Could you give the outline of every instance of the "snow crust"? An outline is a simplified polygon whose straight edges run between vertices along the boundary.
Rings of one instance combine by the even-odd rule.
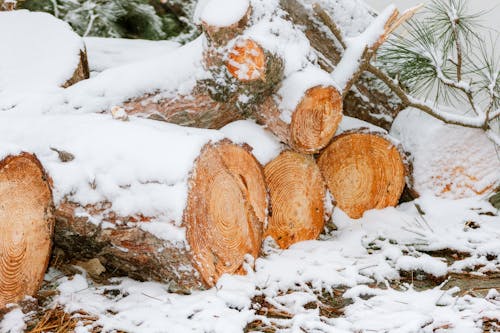
[[[196,8],[200,14],[200,20],[211,26],[218,27],[227,27],[238,22],[246,13],[249,7],[249,0],[211,0],[207,1],[202,1],[201,4],[202,7]]]
[[[241,121],[236,121],[229,124],[219,130],[228,138],[235,143],[242,144],[248,144],[252,149],[252,153],[261,164],[261,165],[265,165],[279,155],[284,148],[284,145],[280,143],[278,139],[262,127],[251,120],[239,120]]]
[[[34,91],[46,90],[50,87],[57,87],[62,85],[71,78],[80,61],[80,51],[84,49],[83,41],[71,28],[67,23],[49,14],[41,12],[30,12],[26,10],[0,12],[0,44],[2,48],[0,55],[0,96],[4,96],[13,90],[20,89],[27,91]]]
[[[412,154],[414,186],[419,193],[424,193],[428,192],[452,198],[458,196],[475,196],[491,185],[495,186],[500,184],[500,160],[497,149],[482,130],[446,124],[418,110],[409,108],[399,113],[395,120],[391,129],[391,134],[400,140],[405,150]]]
[[[264,249],[266,255],[256,260],[255,270],[247,269],[247,276],[223,276],[215,288],[187,295],[178,295],[167,292],[169,285],[151,282],[139,282],[126,278],[115,278],[110,285],[96,285],[82,273],[70,280],[52,269],[45,279],[57,284],[60,294],[53,303],[63,305],[68,312],[83,310],[98,317],[98,321],[91,325],[79,327],[79,332],[91,332],[93,327],[102,326],[104,332],[122,330],[140,333],[163,331],[167,328],[174,332],[242,332],[246,324],[256,319],[279,328],[281,332],[361,332],[373,330],[377,332],[433,332],[448,326],[455,332],[482,332],[482,318],[500,319],[500,294],[492,289],[485,298],[462,295],[456,287],[445,291],[442,286],[419,292],[410,285],[403,284],[395,290],[387,285],[388,280],[399,280],[403,271],[423,272],[441,277],[450,272],[457,272],[473,268],[481,262],[481,268],[475,270],[477,275],[500,269],[500,217],[487,214],[495,211],[487,202],[474,199],[450,200],[428,196],[395,208],[368,211],[361,219],[352,220],[339,209],[335,210],[333,220],[339,229],[332,234],[323,235],[321,240],[301,242],[284,251],[270,247]],[[319,302],[321,293],[328,293],[340,287],[346,288],[343,298],[353,302],[345,307],[343,315],[337,318],[325,318],[318,309],[305,304]],[[254,296],[260,296],[279,311],[290,314],[289,318],[272,318],[257,314],[258,305],[251,302]],[[468,258],[451,263],[423,252],[450,249],[470,254]],[[470,229],[465,224],[472,219],[478,226]],[[416,203],[425,214],[417,213]]]
[[[87,50],[87,54],[89,62],[89,67],[92,72],[101,72],[109,68],[121,66],[128,64],[165,56],[172,51],[180,47],[179,43],[167,40],[156,41],[133,39],[111,38],[89,37],[84,37],[83,39]]]
[[[145,227],[161,238],[176,242],[183,241],[183,229],[179,229],[187,198],[188,187],[187,182],[194,163],[203,146],[209,142],[215,142],[223,138],[223,134],[217,131],[187,128],[156,121],[132,118],[127,122],[115,120],[110,115],[53,115],[31,116],[0,114],[0,159],[16,150],[35,153],[54,181],[54,197],[56,202],[66,199],[83,205],[110,202],[112,210],[121,216],[135,216],[140,214],[154,218],[158,225]],[[75,160],[63,163],[52,148],[72,154]],[[104,215],[96,223],[107,222]]]

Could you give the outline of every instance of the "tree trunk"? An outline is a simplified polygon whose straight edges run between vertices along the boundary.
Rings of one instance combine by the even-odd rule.
[[[266,165],[264,171],[270,197],[270,205],[268,225],[264,233],[265,237],[271,236],[281,248],[285,249],[295,243],[300,241],[316,239],[322,231],[325,223],[325,205],[326,187],[318,167],[313,157],[290,151],[285,151]]]
[[[478,196],[486,196],[494,192],[500,183],[500,159],[498,153],[498,149],[482,130],[446,124],[415,109],[406,109],[397,116],[390,133],[399,140],[404,148],[411,154],[412,166],[412,178],[408,185],[415,197],[426,192],[430,192],[437,196],[454,199]]]
[[[11,303],[19,302],[27,295],[33,296],[38,290],[43,280],[50,256],[54,222],[52,194],[46,174],[37,158],[33,155],[25,153],[13,156],[8,156],[0,161],[0,309]]]
[[[119,216],[106,210],[112,205],[104,203],[101,207],[95,205],[83,207],[77,203],[63,202],[57,206],[55,244],[73,256],[80,258],[98,258],[109,268],[141,280],[151,279],[169,282],[171,290],[179,292],[189,292],[190,290],[214,286],[220,276],[225,273],[242,273],[245,255],[249,254],[256,258],[260,250],[262,238],[262,230],[267,205],[265,186],[261,167],[251,154],[244,148],[233,144],[228,141],[223,141],[205,146],[196,161],[191,173],[187,203],[184,210],[183,225],[186,231],[187,248],[174,242],[159,238],[149,227],[154,228],[151,216]],[[106,228],[92,223],[93,218],[107,221],[114,226]],[[80,217],[82,208],[88,217]],[[136,222],[143,222],[142,227]]]
[[[366,210],[383,208],[396,205],[404,189],[407,172],[404,156],[396,145],[389,140],[387,135],[364,128],[359,129],[353,129],[336,136],[318,158],[318,165],[337,206],[352,218],[360,218]]]

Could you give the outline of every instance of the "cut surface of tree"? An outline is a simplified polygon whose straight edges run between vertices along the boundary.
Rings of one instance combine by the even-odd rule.
[[[346,132],[335,137],[325,150],[321,154],[318,160],[319,167],[325,179],[326,183],[336,202],[337,206],[352,218],[360,218],[366,210],[383,208],[396,205],[404,189],[406,170],[404,162],[399,150],[395,145],[379,134],[367,132],[363,133],[355,130]]]
[[[195,265],[207,285],[213,286],[222,274],[240,272],[244,273],[243,266],[245,254],[250,254],[256,259],[259,253],[262,240],[262,230],[267,204],[266,192],[261,169],[258,163],[249,153],[239,146],[227,143],[222,143],[214,147],[208,147],[201,154],[196,164],[184,220],[187,230],[187,239],[191,249]]]
[[[246,255],[258,256],[267,205],[265,183],[261,166],[246,148],[229,142],[221,132],[182,127],[156,121],[132,118],[127,121],[116,120],[107,115],[48,115],[31,117],[2,114],[0,118],[0,141],[17,145],[22,149],[36,152],[53,180],[56,211],[55,245],[79,260],[97,258],[108,268],[141,280],[152,279],[170,282],[172,290],[187,291],[214,285],[221,274],[240,272]],[[206,241],[195,243],[200,237],[208,237]],[[207,269],[205,262],[213,264],[213,270]]]
[[[342,99],[340,94],[337,89],[332,86],[317,85],[308,89],[302,93],[295,107],[290,112],[291,107],[285,107],[282,103],[277,105],[272,97],[264,102],[257,112],[256,116],[259,121],[267,127],[284,142],[296,151],[304,153],[314,153],[325,147],[334,135],[342,118]],[[288,100],[292,98],[287,94],[281,98]]]
[[[27,295],[35,295],[43,280],[50,256],[54,223],[52,195],[48,181],[42,166],[34,155],[24,153],[14,156],[9,156],[0,161],[0,309],[11,303],[19,302]]]
[[[47,13],[31,12],[24,10],[0,12],[0,43],[4,49],[10,52],[0,52],[0,75],[3,79],[0,83],[0,91],[8,89],[20,89],[24,90],[39,89],[50,87],[66,87],[89,77],[89,72],[84,43],[81,37],[74,33],[68,24]]]
[[[319,169],[313,157],[290,151],[284,151],[276,158],[265,166],[264,172],[270,195],[270,210],[268,223],[264,236],[271,236],[281,248],[285,249],[299,241],[316,239],[323,229],[325,221],[324,206],[326,191],[324,182]]]
[[[244,82],[248,81],[261,80],[265,81],[265,72],[266,58],[263,49],[254,41],[248,39],[244,40],[238,40],[230,51],[228,56],[228,60],[226,66],[231,75],[237,79]]]
[[[423,194],[427,192],[450,199],[457,199],[492,193],[500,183],[500,159],[498,150],[481,129],[468,128],[460,126],[446,124],[416,109],[409,108],[401,112],[396,119],[391,130],[391,135],[400,140],[405,150],[411,154],[412,162],[412,182],[408,185],[417,194]]]

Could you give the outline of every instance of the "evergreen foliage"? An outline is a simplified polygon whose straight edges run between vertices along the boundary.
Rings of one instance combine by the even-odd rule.
[[[155,40],[170,38],[193,31],[194,27],[187,24],[188,20],[184,17],[167,9],[161,10],[164,6],[157,0],[152,1],[146,0],[25,0],[20,3],[18,7],[31,10],[48,12],[70,24],[76,32],[82,36],[137,38]],[[185,1],[189,4],[195,1]]]
[[[497,37],[493,37],[494,31],[489,31],[490,39],[484,39],[485,33],[480,21],[482,13],[469,13],[465,0],[434,0],[421,15],[408,22],[405,31],[391,39],[379,52],[379,61],[382,65],[385,72],[397,80],[402,87],[410,93],[433,100],[437,104],[446,104],[451,106],[455,104],[468,105],[471,111],[477,114],[479,109],[494,112],[500,105],[500,55],[496,54],[496,42]]]

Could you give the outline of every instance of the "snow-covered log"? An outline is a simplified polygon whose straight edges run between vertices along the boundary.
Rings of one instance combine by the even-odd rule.
[[[262,168],[246,147],[230,143],[220,131],[200,130],[147,120],[135,119],[128,121],[115,120],[106,115],[24,116],[2,115],[0,122],[0,147],[7,147],[7,151],[28,150],[37,154],[53,181],[56,210],[55,244],[71,255],[80,258],[98,258],[107,266],[136,278],[170,281],[172,289],[185,290],[214,285],[221,274],[241,272],[247,254],[256,257],[260,251],[263,224],[266,217],[267,199]]]
[[[25,91],[45,89],[49,87],[67,87],[79,81],[89,77],[89,71],[85,46],[81,37],[76,34],[67,23],[49,14],[40,12],[31,12],[23,10],[0,12],[0,45],[2,45],[2,52],[0,52],[0,91],[13,90],[20,90]]]
[[[266,165],[264,171],[270,197],[269,221],[264,233],[264,237],[271,236],[280,247],[284,249],[295,243],[300,241],[316,239],[323,230],[325,222],[325,209],[326,187],[316,162],[312,156],[302,154],[291,151],[284,151],[272,161]]]
[[[399,139],[405,150],[411,154],[413,170],[411,180],[408,185],[417,196],[429,192],[435,195],[455,199],[480,195],[485,196],[493,192],[500,183],[500,159],[498,149],[483,130],[447,124],[428,115],[416,109],[408,108],[400,113],[396,119],[391,130],[391,135]]]
[[[27,153],[22,153],[13,155],[9,155],[0,160],[0,310],[8,304],[20,301],[27,295],[34,295],[42,283],[49,260],[52,241],[54,220],[54,209],[49,181],[42,166],[35,156]]]
[[[339,128],[339,132],[328,146],[321,153],[318,159],[318,165],[337,206],[345,212],[352,218],[360,218],[366,210],[383,208],[397,204],[403,191],[408,168],[405,160],[405,156],[398,145],[394,143],[384,130],[353,118],[345,117]]]

